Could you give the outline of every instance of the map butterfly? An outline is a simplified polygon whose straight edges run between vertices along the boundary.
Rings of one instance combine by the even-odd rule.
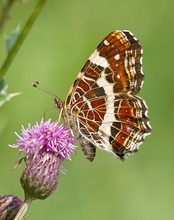
[[[142,68],[142,57],[143,51],[140,43],[130,31],[115,31],[106,36],[89,58],[75,80],[69,92],[65,102],[58,99],[56,99],[57,106],[60,110],[66,126],[72,129],[82,148],[86,157],[89,161],[93,161],[96,151],[96,147],[98,147],[109,152],[122,159],[135,152],[138,151],[139,146],[144,140],[145,136],[151,134],[151,128],[147,114],[147,107],[145,101],[141,98],[137,96],[141,89],[144,79]]]

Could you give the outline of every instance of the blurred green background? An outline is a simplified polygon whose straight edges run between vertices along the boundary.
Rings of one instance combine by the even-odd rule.
[[[23,198],[23,191],[20,185],[19,180],[23,167],[18,167],[15,171],[11,169],[20,157],[17,150],[9,148],[8,144],[16,143],[15,131],[20,132],[21,125],[27,126],[28,122],[32,124],[41,119],[45,111],[54,106],[53,98],[45,93],[33,88],[31,85],[34,80],[38,80],[55,94],[64,100],[75,77],[97,45],[108,33],[116,29],[127,29],[132,31],[142,44],[144,49],[144,57],[143,62],[145,77],[145,82],[140,96],[146,100],[149,108],[149,115],[153,129],[152,135],[147,137],[139,152],[122,163],[112,155],[98,149],[96,157],[93,163],[88,162],[84,157],[79,146],[71,162],[64,163],[64,167],[68,171],[66,175],[60,174],[58,187],[54,194],[44,201],[39,200],[32,203],[28,220],[39,219],[59,219],[63,220],[70,219],[83,220],[94,219],[151,220],[160,219],[174,220],[174,176],[173,172],[174,164],[173,124],[174,94],[173,90],[174,74],[173,60],[174,56],[174,27],[173,23],[174,1],[170,0],[160,1],[143,0],[121,1],[110,0],[106,1],[97,0],[82,1],[78,0],[66,1],[51,0],[47,2],[16,57],[9,70],[6,77],[9,84],[9,92],[22,91],[21,95],[4,105],[0,110],[0,195],[12,194]],[[0,42],[1,49],[0,54],[1,62],[5,55],[4,38],[19,24],[23,25],[28,17],[36,1],[32,0],[25,4],[17,4],[14,10],[10,21]],[[58,116],[56,110],[46,112],[46,117],[56,120]]]

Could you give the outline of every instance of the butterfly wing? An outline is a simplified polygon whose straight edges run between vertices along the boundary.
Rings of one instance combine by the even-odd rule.
[[[138,40],[129,31],[116,31],[111,33],[99,44],[97,48],[92,54],[81,71],[78,75],[67,97],[65,104],[65,109],[73,120],[70,120],[71,127],[74,127],[74,131],[78,133],[83,146],[88,145],[90,142],[94,150],[93,146],[97,146],[110,152],[116,155],[120,158],[124,158],[129,153],[135,152],[144,139],[145,135],[149,134],[151,131],[147,114],[147,108],[144,101],[135,95],[141,90],[143,81],[142,62],[142,48]],[[86,153],[86,149],[84,152],[87,158],[93,160],[94,155]],[[72,125],[72,121],[75,121],[75,126]]]
[[[78,123],[79,130],[83,137],[85,139],[97,146],[116,155],[122,159],[129,154],[133,153],[137,151],[139,146],[144,140],[145,136],[151,132],[151,129],[148,123],[149,120],[147,116],[147,108],[144,102],[141,98],[135,97],[133,95],[123,94],[117,94],[107,97],[100,97],[95,99],[84,101],[79,110],[77,123]]]
[[[135,38],[131,32],[127,31],[114,31],[107,36],[98,46],[89,58],[74,82],[73,86],[71,88],[67,97],[66,104],[71,106],[78,101],[81,97],[83,95],[90,90],[100,87],[103,88],[107,86],[107,88],[111,88],[112,92],[116,93],[121,92],[136,94],[141,90],[142,85],[144,76],[142,70],[142,48],[139,41]],[[100,94],[103,95],[103,93]]]

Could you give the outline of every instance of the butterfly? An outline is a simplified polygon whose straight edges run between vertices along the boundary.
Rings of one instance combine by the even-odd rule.
[[[56,105],[60,110],[66,126],[70,128],[76,136],[81,146],[85,156],[88,160],[92,162],[96,153],[96,146],[113,154],[118,158],[123,159],[139,150],[139,146],[144,140],[146,135],[151,134],[151,127],[149,122],[147,105],[143,99],[137,96],[141,89],[144,79],[144,75],[142,69],[142,59],[143,51],[140,43],[130,31],[114,31],[105,37],[89,58],[75,80],[64,102],[56,98]]]

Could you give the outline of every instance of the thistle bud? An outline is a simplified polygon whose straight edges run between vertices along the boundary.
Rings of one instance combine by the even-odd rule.
[[[7,196],[0,196],[0,220],[13,220],[20,208],[22,204],[22,202],[19,198],[9,195]]]

